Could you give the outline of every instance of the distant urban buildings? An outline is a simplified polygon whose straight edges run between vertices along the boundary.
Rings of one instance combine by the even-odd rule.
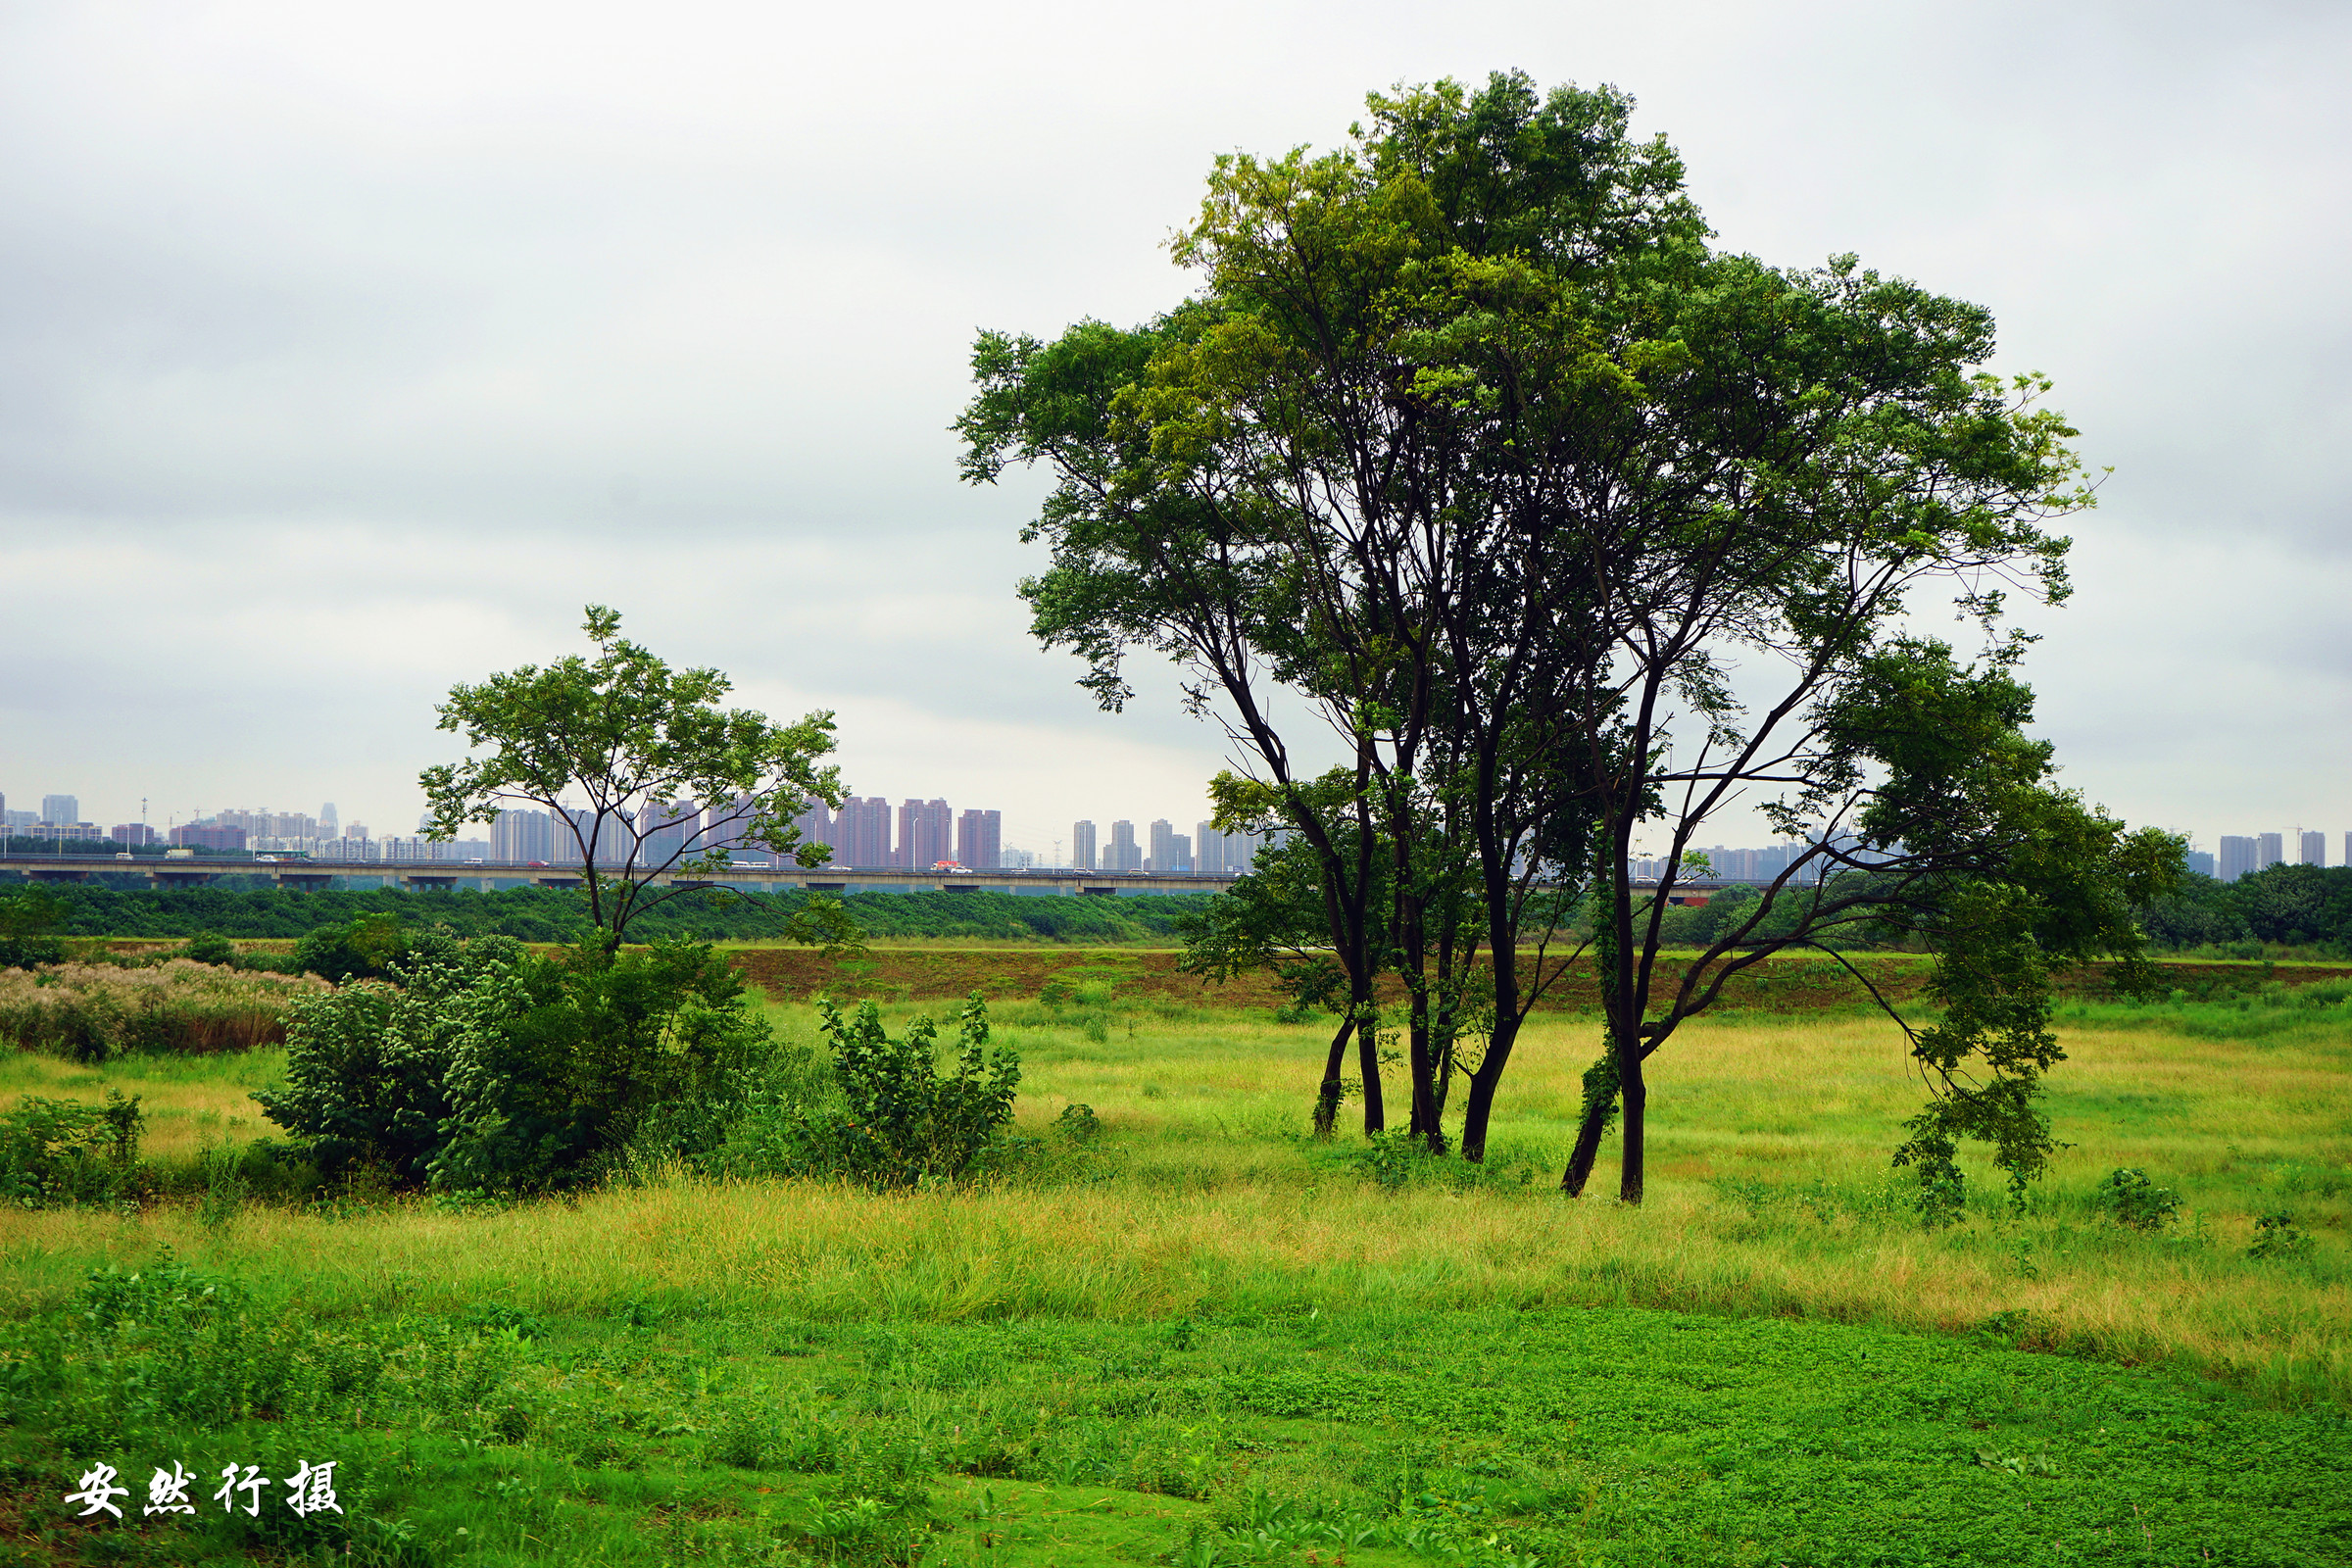
[[[1002,839],[1002,814],[1000,810],[971,808],[963,811],[957,819],[956,860],[970,869],[1004,869]]]
[[[2190,869],[2230,882],[2283,861],[2286,836],[2277,832],[2245,836],[2222,836],[2218,856],[2205,856],[2193,850],[2188,856]],[[2295,865],[2326,866],[2327,833],[2315,830],[2299,830],[2295,836]],[[2345,833],[2342,864],[2352,864],[2352,833]]]
[[[2218,874],[2220,881],[2230,882],[2259,868],[2257,840],[2249,836],[2226,836],[2219,840]]]

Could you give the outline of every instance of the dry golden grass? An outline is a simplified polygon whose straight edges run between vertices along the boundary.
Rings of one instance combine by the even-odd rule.
[[[183,1053],[236,1052],[283,1040],[288,1004],[299,995],[330,989],[319,977],[237,970],[178,958],[131,969],[110,964],[65,963],[35,970],[0,969],[0,1040],[26,1048],[87,1056],[144,1048]]]

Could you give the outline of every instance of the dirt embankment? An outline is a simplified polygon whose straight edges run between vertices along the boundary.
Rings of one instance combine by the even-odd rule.
[[[962,997],[976,990],[990,997],[1037,997],[1053,982],[1074,993],[1110,991],[1123,998],[1161,999],[1199,1004],[1272,1008],[1286,1000],[1268,973],[1253,973],[1219,984],[1179,972],[1177,952],[1130,949],[987,950],[874,948],[862,958],[829,960],[816,952],[795,948],[745,948],[727,954],[750,981],[780,1001],[830,995],[840,1000],[915,1001]],[[1808,955],[1777,957],[1752,966],[1727,982],[1719,1005],[1779,1010],[1851,1006],[1871,1000],[1863,984],[1834,959]],[[2168,986],[2208,994],[2249,990],[2273,979],[2291,986],[2318,980],[2352,978],[2352,971],[2338,967],[2183,962],[2161,965]],[[1852,961],[1889,1001],[1917,998],[1929,973],[1925,959],[1907,955],[1855,955]],[[1544,1007],[1570,1009],[1594,1005],[1598,990],[1590,965],[1572,964],[1545,990]],[[2106,966],[2095,965],[2070,976],[2063,988],[2070,994],[2091,998],[2109,992]],[[1652,995],[1670,995],[1684,971],[1685,959],[1662,959]]]

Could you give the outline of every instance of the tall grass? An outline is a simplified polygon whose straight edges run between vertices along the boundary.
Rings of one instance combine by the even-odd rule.
[[[0,970],[0,1042],[91,1063],[128,1053],[217,1054],[283,1042],[288,1005],[296,995],[328,988],[317,977],[238,970],[180,958],[141,967],[68,962],[32,970]]]
[[[167,1204],[128,1220],[85,1211],[0,1214],[0,1299],[19,1310],[58,1300],[94,1261],[145,1257],[161,1245],[328,1310],[456,1309],[492,1295],[541,1312],[604,1312],[657,1298],[679,1312],[785,1314],[813,1320],[1208,1317],[1330,1310],[1630,1304],[1861,1321],[2181,1367],[2260,1387],[2276,1396],[2352,1402],[2352,1125],[2345,1116],[2352,1038],[2341,1007],[2251,1040],[2167,1026],[2152,1013],[2076,1013],[2049,1101],[2063,1151],[2021,1213],[1986,1180],[1963,1226],[1925,1232],[1887,1153],[1921,1094],[1893,1026],[1861,1016],[1725,1018],[1688,1027],[1653,1059],[1649,1200],[1640,1209],[1558,1197],[1555,1184],[1598,1027],[1578,1016],[1540,1019],[1514,1060],[1484,1170],[1303,1138],[1323,1032],[1234,1012],[1076,997],[999,1005],[999,1036],[1023,1054],[1022,1121],[1039,1126],[1081,1102],[1102,1115],[1112,1160],[1084,1184],[880,1195],[805,1183],[708,1183],[673,1174],[566,1202],[460,1213],[406,1200],[363,1214],[251,1206],[230,1219]],[[169,1065],[140,1057],[40,1084],[94,1096],[109,1086],[146,1095],[162,1135],[220,1134],[230,1073],[249,1080],[270,1054]],[[2102,1218],[2094,1190],[2118,1166],[2141,1169],[2184,1198],[2182,1223],[2146,1237]],[[2290,1262],[2247,1257],[2255,1217],[2285,1208],[2319,1241],[2313,1258]],[[773,1010],[782,1032],[809,1032],[806,1007]]]

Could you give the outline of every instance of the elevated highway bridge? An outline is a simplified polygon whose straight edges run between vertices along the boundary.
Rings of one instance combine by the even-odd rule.
[[[321,860],[291,857],[279,858],[172,858],[152,855],[0,855],[0,887],[17,880],[52,883],[100,883],[138,878],[155,887],[206,887],[226,878],[257,878],[284,888],[381,888],[500,890],[533,886],[574,890],[583,885],[579,866],[489,861]],[[1033,896],[1128,896],[1212,894],[1231,888],[1236,877],[1053,869],[957,871],[734,864],[717,873],[656,872],[646,879],[653,884],[721,887],[748,894],[800,890],[838,894],[877,892],[985,891]],[[1738,879],[1677,878],[1670,903],[1701,902],[1739,883]],[[1636,881],[1635,888],[1654,888],[1655,881]]]
[[[481,861],[407,861],[188,857],[71,855],[0,856],[0,879],[57,883],[101,883],[135,877],[157,887],[206,887],[226,878],[258,878],[285,888],[466,888],[487,891],[535,886],[576,890],[584,881],[579,866]],[[644,879],[654,884],[722,887],[749,894],[801,890],[840,894],[874,892],[986,891],[1036,896],[1121,896],[1217,893],[1233,886],[1234,877],[1068,870],[924,871],[736,863],[718,872],[657,872]]]

